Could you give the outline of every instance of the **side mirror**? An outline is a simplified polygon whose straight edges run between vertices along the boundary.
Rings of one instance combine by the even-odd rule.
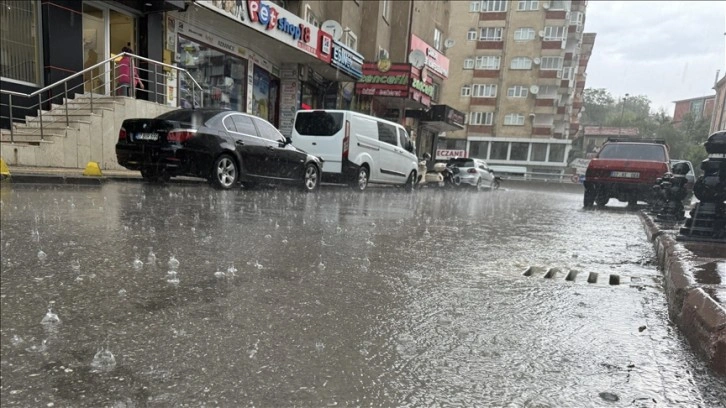
[[[292,141],[290,137],[288,136],[287,135],[284,139],[279,141],[279,145],[280,147],[284,147],[289,144],[292,144]]]

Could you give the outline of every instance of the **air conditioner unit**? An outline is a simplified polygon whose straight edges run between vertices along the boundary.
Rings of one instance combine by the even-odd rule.
[[[543,3],[542,7],[543,7],[544,10],[548,10],[550,7],[550,3]]]
[[[544,30],[540,30],[539,33],[538,33],[541,38],[544,38],[545,36],[545,32]]]
[[[557,78],[562,78],[562,70],[557,70]]]
[[[533,60],[534,65],[539,65],[541,61],[541,59],[536,57]]]

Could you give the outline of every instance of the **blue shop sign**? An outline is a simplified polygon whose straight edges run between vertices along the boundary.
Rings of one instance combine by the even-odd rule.
[[[334,40],[333,45],[333,53],[331,61],[332,66],[343,72],[357,80],[363,76],[362,70],[363,60],[363,56],[340,42]]]

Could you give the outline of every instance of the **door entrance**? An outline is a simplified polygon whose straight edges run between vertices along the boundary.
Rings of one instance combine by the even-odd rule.
[[[88,68],[121,52],[122,48],[127,46],[133,50],[137,51],[136,31],[137,19],[132,15],[109,7],[102,3],[84,2],[83,7],[83,35],[84,69]],[[84,76],[84,91],[108,95],[116,86],[116,79],[112,77],[113,67],[107,64],[87,72]]]

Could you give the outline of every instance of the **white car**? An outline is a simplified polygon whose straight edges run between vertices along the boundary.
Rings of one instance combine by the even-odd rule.
[[[469,186],[477,188],[479,190],[496,188],[495,183],[496,183],[494,173],[483,160],[474,158],[457,158],[449,161],[448,166],[454,170],[454,184],[458,186]]]

